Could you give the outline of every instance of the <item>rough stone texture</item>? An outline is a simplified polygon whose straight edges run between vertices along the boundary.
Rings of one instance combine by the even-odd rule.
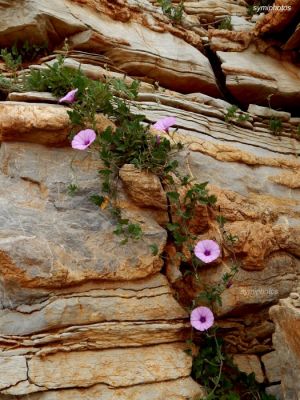
[[[273,9],[257,24],[255,31],[261,35],[266,35],[275,34],[275,37],[284,38],[284,42],[282,46],[284,50],[291,50],[299,48],[300,43],[299,26],[296,26],[297,20],[300,10],[300,3],[296,0],[275,0]],[[289,29],[291,25],[297,27],[295,31]],[[283,6],[285,9],[284,11],[279,8]],[[285,8],[289,7],[291,8],[288,10]]]
[[[299,287],[296,292],[299,296],[299,298],[297,299],[290,297],[280,300],[278,305],[274,306],[270,309],[270,315],[274,322],[276,330],[273,336],[274,345],[277,353],[281,379],[281,385],[284,399],[298,399],[300,396],[300,384],[299,380],[300,368],[300,304],[300,289]]]
[[[119,174],[122,180],[129,195],[135,203],[142,207],[151,207],[164,210],[167,210],[167,198],[161,183],[158,177],[154,174],[150,172],[145,172],[141,171],[130,164],[125,164],[120,170]]]
[[[259,358],[255,355],[241,355],[237,354],[232,357],[234,358],[233,359],[234,363],[238,366],[239,370],[248,374],[254,373],[257,382],[261,383],[264,381],[264,377]]]
[[[131,255],[130,245],[120,246],[120,239],[113,234],[114,227],[107,215],[89,202],[89,195],[100,192],[100,182],[97,172],[98,161],[87,154],[66,149],[51,149],[36,145],[16,144],[2,144],[1,151],[1,200],[3,213],[2,218],[1,244],[3,280],[9,282],[12,276],[22,285],[33,287],[45,286],[50,287],[60,286],[62,280],[67,284],[93,279],[134,279],[143,277],[160,269],[161,262],[158,256],[152,256],[149,245],[155,242],[162,251],[166,238],[166,233],[153,221],[144,222],[144,240],[137,253]],[[79,195],[73,198],[67,195],[67,186],[76,180],[80,188]],[[12,196],[11,200],[7,196],[8,192]]]
[[[67,112],[68,108],[57,105],[40,104],[9,101],[11,102],[0,102],[0,116],[1,120],[0,131],[0,141],[14,141],[38,143],[50,146],[65,146],[69,144],[68,136],[71,128],[70,121]],[[99,114],[97,124],[99,131],[105,130],[109,126],[115,125],[105,117]],[[28,96],[32,102],[32,92],[22,97],[28,100]],[[41,98],[45,101],[49,101],[49,96],[45,95]],[[50,97],[50,102],[52,102],[53,97]],[[19,93],[19,98],[22,96]]]
[[[47,392],[35,393],[31,395],[26,395],[26,400],[94,400],[128,400],[126,399],[135,400],[165,400],[163,399],[185,400],[188,398],[192,400],[197,400],[203,393],[199,390],[199,386],[190,378],[184,378],[176,380],[158,383],[154,383],[132,386],[131,387],[118,389],[101,384],[98,384],[86,389],[75,389],[48,391]],[[20,400],[20,397],[2,395],[0,400]]]
[[[101,166],[96,153],[71,151],[67,138],[70,128],[66,107],[50,104],[56,101],[49,93],[10,93],[9,102],[0,102],[0,271],[0,400],[24,400],[107,399],[139,400],[196,399],[204,393],[190,377],[191,360],[183,351],[190,327],[187,314],[174,298],[174,293],[164,277],[158,273],[162,268],[185,304],[203,289],[187,275],[171,244],[166,245],[165,224],[168,220],[165,195],[159,181],[152,176],[123,168],[119,204],[124,215],[141,224],[144,235],[140,242],[128,242],[124,247],[113,233],[115,224],[107,210],[96,207],[87,198],[92,194],[101,194],[101,183],[97,171]],[[202,207],[190,223],[199,239],[210,238],[222,243],[224,232],[239,236],[234,250],[242,268],[222,296],[223,306],[214,310],[228,351],[252,360],[254,354],[265,354],[273,351],[271,337],[275,327],[268,317],[268,308],[292,291],[288,306],[298,307],[300,302],[296,288],[299,283],[300,221],[300,146],[297,134],[300,119],[287,112],[299,110],[299,69],[295,62],[295,54],[283,48],[296,49],[299,30],[285,18],[284,32],[277,24],[278,37],[272,43],[268,38],[268,29],[244,32],[208,29],[207,22],[217,24],[229,14],[246,17],[247,4],[241,0],[186,2],[181,24],[171,23],[154,1],[55,0],[51,2],[32,0],[0,0],[2,23],[0,29],[0,46],[9,46],[21,37],[37,44],[47,40],[59,53],[65,37],[69,38],[70,50],[64,64],[71,68],[79,68],[92,79],[123,78],[130,83],[135,76],[142,79],[138,100],[132,103],[132,111],[146,116],[145,122],[151,124],[164,116],[176,115],[176,132],[171,137],[185,144],[187,149],[177,156],[182,173],[189,173],[199,182],[210,181],[209,190],[219,197],[214,212],[208,212]],[[276,350],[282,366],[291,361],[297,367],[298,339],[292,317],[285,311],[283,317],[274,318],[282,351]],[[219,281],[232,262],[230,249],[224,245],[221,261],[198,271],[203,284]],[[225,120],[232,101],[250,106],[248,119],[244,122],[237,117],[246,114],[240,109],[228,124]],[[281,372],[285,393],[297,393],[297,380],[288,369]],[[46,68],[54,62],[55,55],[51,54],[26,67],[19,75],[27,74],[30,68]],[[283,120],[283,130],[278,138],[271,133],[269,123],[273,115]],[[223,233],[215,222],[219,212],[227,219]],[[67,195],[69,183],[77,184],[80,188],[74,197]],[[99,130],[111,123],[99,114]],[[272,107],[281,111],[262,109],[257,105],[268,106],[268,96]],[[262,26],[268,27],[268,17],[261,16]],[[157,244],[159,254],[153,255],[150,247]],[[221,97],[219,85],[227,99],[207,96]],[[222,65],[218,64],[213,52],[220,58]],[[226,83],[219,78],[224,71]],[[235,29],[240,20],[234,18]],[[1,69],[9,76],[1,63]]]
[[[98,45],[96,49],[108,57],[118,68],[130,74],[142,77],[147,76],[167,87],[171,87],[184,92],[194,91],[198,90],[208,94],[215,95],[220,94],[211,66],[207,58],[198,48],[202,47],[201,40],[198,36],[182,32],[176,36],[169,32],[165,24],[157,22],[154,17],[145,18],[137,8],[132,9],[115,4],[111,8],[106,1],[96,2],[83,2],[92,8],[83,7],[75,1],[67,0],[55,0],[51,3],[44,1],[27,0],[21,4],[17,2],[4,2],[1,8],[4,23],[0,30],[0,44],[5,46],[12,45],[20,36],[22,31],[22,40],[30,39],[39,42],[60,43],[67,36],[88,30],[92,30],[96,35],[88,46],[90,50],[95,50],[95,40]],[[20,20],[19,16],[26,14],[26,18]],[[188,41],[198,45],[194,47]]]
[[[272,108],[281,108],[290,109],[296,111],[297,109],[296,103],[299,103],[300,97],[298,88],[300,87],[300,72],[298,67],[286,60],[278,60],[269,55],[258,52],[255,45],[251,45],[246,49],[242,51],[226,51],[227,44],[223,44],[225,51],[218,49],[217,54],[221,61],[221,67],[223,72],[226,77],[226,85],[234,97],[238,99],[241,104],[247,105],[251,103],[268,106],[268,96],[271,96],[270,101]]]
[[[280,371],[280,366],[278,357],[276,351],[273,351],[273,352],[263,355],[261,359],[264,366],[265,371],[267,379],[271,383],[279,382],[281,380]]]

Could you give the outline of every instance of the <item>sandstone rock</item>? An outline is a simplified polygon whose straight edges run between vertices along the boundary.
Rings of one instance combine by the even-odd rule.
[[[273,352],[263,355],[261,359],[265,369],[266,375],[267,378],[270,383],[275,383],[280,381],[281,380],[280,369],[279,359],[278,359],[276,351],[273,351]]]
[[[279,252],[278,254],[272,256],[269,260],[265,260],[265,268],[261,271],[248,271],[240,270],[232,281],[232,286],[224,291],[222,295],[222,306],[216,307],[215,312],[219,315],[233,314],[234,315],[242,315],[246,312],[258,308],[263,305],[274,304],[281,298],[285,296],[299,284],[299,261],[294,259]],[[225,265],[214,268],[213,267],[199,272],[203,284],[215,284],[219,282],[224,273],[229,272],[230,261],[225,267]],[[199,293],[202,288],[201,284],[195,291]]]
[[[283,121],[289,121],[291,117],[291,114],[286,112],[274,110],[270,108],[264,107],[259,106],[254,104],[250,104],[248,108],[248,112],[257,116],[259,116],[265,118],[269,118],[274,117],[279,119]]]
[[[117,324],[107,324],[113,316],[113,321],[125,322],[119,326],[127,330],[129,326],[135,331],[135,322],[166,321],[170,324],[172,320],[180,319],[183,321],[187,317],[186,313],[173,298],[171,291],[167,284],[166,279],[161,276],[156,276],[149,280],[128,284],[120,282],[111,284],[101,284],[84,287],[74,287],[70,290],[56,290],[47,296],[46,291],[36,299],[34,304],[21,305],[14,309],[0,310],[0,319],[1,323],[0,334],[22,336],[72,326],[84,325],[90,323],[106,323],[106,324],[95,327],[95,335],[101,335],[101,329],[103,335],[112,335],[114,331],[117,337],[114,343],[118,343],[118,333]],[[186,326],[181,323],[175,330],[179,328],[184,333]],[[163,326],[158,324],[153,331],[162,329],[161,334],[163,334]],[[137,329],[143,336],[143,327],[138,325]],[[63,339],[64,335],[60,334],[54,337],[58,340]],[[66,336],[80,335],[76,330],[72,333]],[[100,342],[105,344],[105,339]],[[44,341],[48,338],[46,334]],[[124,336],[125,344],[127,339]],[[118,344],[122,344],[122,339]],[[31,292],[37,293],[32,289]]]
[[[206,0],[204,1],[184,1],[184,8],[187,14],[197,15],[197,16],[201,22],[209,22],[220,21],[225,16],[238,15],[247,16],[247,6],[246,2],[242,1],[238,1],[228,0],[224,1],[218,0]]]
[[[120,169],[119,174],[125,185],[126,190],[135,203],[143,207],[153,207],[158,209],[167,210],[167,198],[161,183],[158,177],[154,174],[150,172],[142,171],[136,168],[131,164],[126,164]]]
[[[288,61],[276,59],[266,54],[259,53],[254,44],[244,50],[240,48],[235,51],[227,51],[228,45],[224,43],[223,47],[226,51],[216,51],[221,61],[221,67],[223,72],[226,77],[226,85],[234,97],[246,106],[250,103],[266,106],[268,106],[268,98],[270,98],[270,103],[272,108],[278,108],[297,111],[295,105],[300,100],[298,88],[300,84],[300,74],[297,66]]]
[[[57,103],[58,99],[50,93],[46,92],[24,92],[26,93],[18,92],[12,92],[8,94],[8,99],[9,101],[22,102],[30,102],[37,103],[35,102],[48,103]]]
[[[270,395],[273,395],[276,399],[277,400],[284,400],[282,393],[282,390],[281,385],[273,385],[266,388],[266,393]]]
[[[235,15],[233,15],[232,17],[231,15],[231,20],[232,30],[235,31],[250,31],[254,28],[254,24],[248,21],[243,17]]]
[[[20,31],[22,27],[22,41],[29,39],[33,42],[45,42],[58,43],[63,41],[65,37],[76,34],[84,35],[84,31],[88,30],[90,37],[86,39],[84,49],[95,50],[95,42],[97,42],[96,51],[100,51],[112,61],[114,65],[127,73],[140,77],[147,76],[157,81],[163,86],[184,92],[199,91],[215,96],[220,94],[209,60],[199,49],[201,45],[201,38],[191,32],[185,34],[181,31],[181,37],[171,34],[161,23],[159,24],[152,18],[152,23],[148,21],[138,12],[117,4],[111,7],[105,2],[87,4],[92,8],[82,7],[74,1],[66,0],[62,1],[56,0],[49,5],[46,1],[39,2],[26,0],[20,8],[17,4],[6,4],[4,11],[5,24],[0,29],[0,44],[5,46],[12,45],[20,36]],[[21,12],[26,13],[26,19],[20,24],[18,17]],[[193,44],[198,44],[194,48]]]
[[[62,279],[67,285],[94,279],[124,280],[141,278],[158,271],[162,265],[159,255],[152,256],[150,244],[157,244],[160,254],[165,244],[166,232],[149,218],[141,222],[144,238],[134,255],[130,249],[132,244],[120,245],[120,238],[113,234],[114,224],[109,218],[107,212],[100,210],[89,201],[89,196],[100,192],[100,181],[97,171],[101,165],[95,156],[69,149],[53,149],[34,144],[5,144],[1,148],[1,209],[4,210],[1,235],[2,273],[3,282],[10,286],[9,282],[26,287],[60,287]],[[77,184],[80,188],[76,196],[72,197],[67,194],[67,187],[72,182]],[[7,197],[9,192],[13,199]]]
[[[23,381],[27,379],[27,366],[25,357],[19,356],[14,357],[0,357],[0,391],[4,390],[19,383],[19,382]]]
[[[119,400],[160,400],[169,399],[184,400],[188,399],[195,400],[204,395],[203,391],[199,387],[190,377],[165,382],[144,384],[145,385],[138,385],[120,389],[106,386],[102,384],[98,384],[86,389],[77,389],[59,390],[37,393],[30,395],[26,395],[26,400],[84,400],[113,400],[117,398]],[[2,395],[0,400],[10,400],[17,399],[16,397]]]
[[[255,355],[243,355],[235,354],[233,357],[233,362],[238,366],[239,370],[248,374],[254,373],[257,382],[261,383],[264,381],[264,377],[259,358]]]
[[[274,322],[276,329],[273,338],[274,345],[278,358],[278,362],[280,370],[281,381],[281,385],[284,399],[297,399],[300,395],[300,384],[298,379],[300,371],[300,338],[299,334],[300,330],[300,304],[293,304],[294,299],[289,298],[280,300],[279,305],[273,306],[270,310],[270,315]],[[297,293],[300,292],[298,287]]]
[[[77,387],[88,387],[99,383],[103,383],[112,387],[122,387],[137,385],[135,384],[158,382],[168,380],[174,380],[189,375],[192,358],[184,353],[185,344],[163,344],[158,346],[151,346],[142,348],[122,349],[111,349],[100,351],[69,352],[57,353],[50,355],[46,358],[42,358],[34,356],[29,358],[27,362],[27,377],[24,376],[24,371],[15,369],[14,379],[21,383],[21,387],[24,387],[21,381],[28,379],[28,382],[36,387],[31,391],[43,391],[49,389],[57,389]],[[17,385],[2,389],[2,393],[14,395],[27,394],[25,390],[22,394],[22,389]]]

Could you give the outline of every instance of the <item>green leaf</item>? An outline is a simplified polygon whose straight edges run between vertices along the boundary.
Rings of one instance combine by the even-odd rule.
[[[171,203],[177,203],[179,199],[180,196],[178,192],[174,192],[174,191],[172,192],[168,192],[166,193]]]
[[[157,244],[151,244],[150,247],[151,251],[153,256],[156,256],[157,255],[159,250]]]
[[[99,206],[101,206],[103,202],[106,199],[102,196],[98,195],[94,195],[90,196],[90,201],[96,205]]]

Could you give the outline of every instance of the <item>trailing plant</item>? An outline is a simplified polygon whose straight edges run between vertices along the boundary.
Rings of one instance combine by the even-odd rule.
[[[202,400],[276,400],[274,396],[266,395],[263,385],[257,383],[255,379],[254,373],[248,374],[241,372],[234,363],[231,357],[227,355],[223,350],[223,342],[216,328],[212,328],[211,331],[201,336],[200,343],[200,350],[193,360],[192,375],[195,379],[203,385],[206,390],[207,394]]]
[[[161,7],[162,10],[164,14],[172,20],[177,23],[181,22],[183,16],[184,6],[183,1],[182,1],[176,6],[173,5],[171,0],[157,0],[157,2]]]
[[[196,184],[189,175],[181,176],[178,163],[174,155],[183,148],[182,144],[174,141],[168,131],[174,122],[172,116],[159,121],[152,127],[162,132],[156,135],[145,122],[145,116],[133,114],[130,109],[130,102],[137,97],[139,85],[136,81],[126,85],[122,79],[107,79],[103,82],[91,80],[84,75],[80,69],[74,70],[64,66],[64,57],[60,55],[55,63],[44,70],[32,71],[23,86],[30,90],[51,91],[56,97],[65,96],[59,101],[68,103],[71,108],[68,113],[72,126],[71,136],[72,147],[81,150],[88,148],[93,142],[104,165],[99,171],[102,181],[102,193],[92,195],[90,200],[98,207],[109,210],[115,219],[115,234],[122,238],[122,243],[132,240],[140,240],[143,234],[141,226],[123,216],[118,203],[118,188],[119,170],[125,164],[133,164],[136,168],[155,173],[167,189],[170,221],[167,225],[169,239],[175,244],[178,254],[191,265],[194,276],[199,281],[198,268],[204,264],[218,258],[221,252],[218,244],[211,240],[201,241],[195,245],[197,238],[191,228],[191,222],[195,216],[198,208],[205,206],[213,210],[217,198],[208,192],[207,182]],[[207,340],[207,344],[194,360],[193,371],[194,375],[208,390],[207,400],[219,399],[228,400],[239,399],[227,377],[227,359],[222,351],[222,347],[215,333],[207,333],[201,340]],[[215,303],[220,304],[223,291],[227,288],[237,270],[237,262],[234,262],[230,272],[224,274],[218,285],[205,287],[204,292],[207,301],[212,307]],[[191,313],[199,317],[199,321],[193,321],[194,326],[199,326],[200,330],[206,330],[213,325],[214,318],[211,310],[205,307],[199,307]],[[222,238],[222,246],[225,246],[235,260],[234,246],[237,239],[225,230],[225,218],[219,215],[218,221]],[[108,126],[103,132],[99,131],[97,113],[102,113],[112,121],[115,126]],[[68,186],[68,194],[75,195],[79,188],[73,183]],[[154,243],[150,247],[153,255],[158,255],[158,246]],[[252,389],[252,377],[249,381],[248,390],[259,393],[256,388]],[[271,400],[271,397],[260,397],[261,400]]]

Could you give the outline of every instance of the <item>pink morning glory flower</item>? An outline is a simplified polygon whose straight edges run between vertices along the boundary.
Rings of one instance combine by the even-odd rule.
[[[79,132],[75,135],[71,143],[73,149],[84,150],[88,147],[94,142],[96,138],[96,134],[94,130],[90,129],[86,129]]]
[[[166,117],[157,121],[153,126],[153,128],[159,130],[163,131],[168,132],[169,128],[175,124],[176,124],[176,118],[174,117]]]
[[[76,95],[78,91],[78,89],[74,89],[67,93],[64,97],[59,100],[59,103],[68,103],[70,104],[76,101]]]
[[[214,323],[214,316],[212,312],[208,307],[200,306],[199,306],[192,311],[190,318],[191,325],[197,330],[201,331],[205,331],[212,327]]]
[[[220,249],[219,244],[212,240],[203,240],[198,242],[194,249],[194,252],[197,258],[198,258],[205,263],[209,263],[217,259],[220,255]]]

